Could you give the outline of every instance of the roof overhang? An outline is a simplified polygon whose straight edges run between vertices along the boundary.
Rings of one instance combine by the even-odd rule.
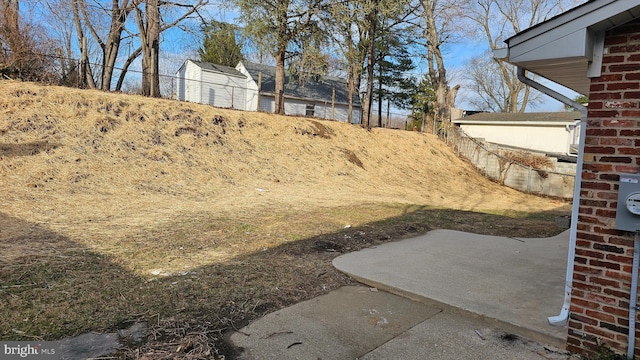
[[[588,94],[591,77],[599,77],[604,53],[604,35],[606,31],[640,17],[640,3],[636,0],[593,0],[517,34],[506,40],[508,47],[494,51],[494,57],[498,58],[567,87],[579,93]]]

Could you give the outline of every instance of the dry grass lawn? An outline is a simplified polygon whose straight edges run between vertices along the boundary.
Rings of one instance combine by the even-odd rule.
[[[425,232],[433,228],[447,228],[491,234],[537,237],[558,233],[552,219],[569,211],[565,202],[526,195],[486,180],[436,138],[422,133],[380,129],[368,130],[344,123],[220,109],[175,101],[0,80],[0,322],[0,340],[56,339],[89,331],[111,331],[141,320],[153,327],[148,343],[135,344],[118,355],[123,358],[210,358],[217,354],[233,355],[219,335],[275,309],[325,293],[351,281],[331,268],[331,259],[340,253]]]

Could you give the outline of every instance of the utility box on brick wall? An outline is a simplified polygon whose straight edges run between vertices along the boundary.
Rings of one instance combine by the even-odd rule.
[[[640,175],[621,174],[620,177],[615,229],[627,231],[640,231]]]

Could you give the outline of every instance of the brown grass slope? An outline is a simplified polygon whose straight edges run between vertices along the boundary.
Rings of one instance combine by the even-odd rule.
[[[526,196],[526,203],[514,192],[485,180],[431,135],[381,129],[368,130],[341,123],[226,110],[168,100],[150,100],[142,97],[6,82],[0,82],[0,124],[3,188],[11,187],[13,196],[6,200],[53,196],[62,199],[104,196],[104,216],[116,210],[109,207],[121,203],[119,196],[133,196],[137,198],[176,197],[195,203],[215,202],[222,208],[237,205],[238,199],[249,202],[249,207],[286,203],[290,206],[320,206],[370,201],[391,201],[421,203],[472,210],[506,208],[517,210],[550,206],[548,201]],[[136,198],[130,208],[138,208]]]
[[[43,86],[13,81],[0,81],[0,266],[0,292],[4,292],[6,309],[27,312],[48,288],[83,286],[64,282],[64,273],[83,278],[106,263],[119,269],[107,276],[129,276],[144,284],[156,276],[182,274],[220,263],[244,262],[239,258],[297,240],[339,231],[347,225],[360,226],[390,218],[403,216],[417,209],[454,209],[456,214],[496,214],[517,217],[562,209],[564,203],[523,194],[487,181],[435,137],[427,134],[383,129],[367,129],[337,122],[228,110],[170,100],[157,100],[137,96]],[[0,335],[7,338],[18,333],[49,338],[113,325],[114,319],[126,320],[150,299],[128,294],[125,287],[103,295],[97,285],[84,289],[83,294],[95,292],[100,296],[92,300],[104,310],[79,307],[77,295],[46,300],[80,313],[73,326],[65,324],[47,311],[10,317],[0,328],[9,328]],[[86,312],[108,312],[110,307],[124,309],[120,314],[79,325]],[[40,277],[36,274],[47,264],[58,273]],[[189,307],[172,298],[159,307]],[[88,264],[86,269],[66,268],[70,264]],[[114,304],[110,297],[119,298],[128,305]],[[170,311],[153,310],[168,316],[176,315]],[[94,255],[89,258],[77,257],[88,252]],[[453,216],[442,216],[442,221],[453,220]],[[51,329],[43,329],[43,323],[51,323]],[[30,305],[23,299],[27,295],[32,298]]]

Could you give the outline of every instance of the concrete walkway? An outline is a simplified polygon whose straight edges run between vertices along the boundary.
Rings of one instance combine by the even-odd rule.
[[[454,231],[436,230],[419,237],[395,242],[340,256],[333,261],[335,267],[370,287],[347,287],[268,315],[233,334],[229,340],[242,350],[239,359],[488,359],[566,359],[570,356],[563,352],[566,329],[547,325],[546,317],[558,314],[562,306],[569,232],[545,239],[522,239],[477,235]]]
[[[547,317],[559,314],[563,301],[569,234],[568,230],[553,238],[531,239],[521,239],[473,234],[448,230],[436,230],[419,237],[387,244],[338,257],[333,262],[335,267],[363,283],[406,296],[415,300],[429,302],[498,320],[511,331],[541,341],[563,345],[566,338],[566,329],[548,325]]]

